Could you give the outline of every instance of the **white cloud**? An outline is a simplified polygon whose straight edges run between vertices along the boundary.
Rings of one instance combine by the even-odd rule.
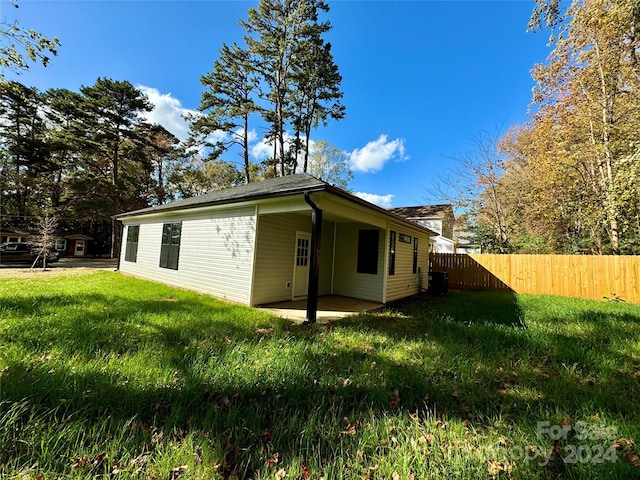
[[[254,157],[255,159],[260,160],[273,157],[274,151],[274,145],[272,140],[263,137],[262,139],[250,147],[250,155]],[[285,151],[290,148],[292,137],[288,132],[284,132]],[[249,141],[256,141],[258,137],[254,130],[250,130]]]
[[[250,147],[250,152],[251,156],[259,160],[272,157],[273,155],[273,142],[263,137],[261,140]]]
[[[249,131],[248,138],[248,142],[251,143],[257,141],[258,137],[258,136],[255,130],[253,129]]]
[[[145,113],[144,116],[147,122],[160,124],[179,139],[184,140],[188,137],[189,125],[183,116],[187,114],[198,114],[195,110],[184,108],[179,100],[171,96],[171,93],[165,94],[160,93],[158,89],[142,85],[135,86],[147,96],[150,102],[154,105],[154,109],[150,112]]]
[[[405,154],[404,140],[399,138],[389,141],[386,134],[382,134],[377,140],[367,143],[363,148],[353,150],[350,154],[350,159],[352,170],[359,172],[369,172],[374,173],[381,170],[388,161],[393,159],[404,160],[408,158]]]
[[[369,202],[377,205],[383,208],[390,208],[392,205],[392,200],[394,196],[393,194],[383,195],[379,195],[362,192],[355,192],[352,194],[358,197]]]

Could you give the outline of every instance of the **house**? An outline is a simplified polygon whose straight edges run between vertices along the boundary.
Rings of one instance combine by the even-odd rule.
[[[54,235],[53,242],[53,248],[61,256],[83,257],[88,255],[91,249],[91,245],[93,238],[83,234],[66,234],[59,232]],[[21,242],[38,243],[40,239],[37,233],[19,230],[10,229],[0,230],[0,243],[11,242]]]
[[[456,243],[454,240],[454,230],[455,218],[451,204],[442,204],[440,205],[427,205],[408,207],[393,208],[389,210],[393,213],[425,227],[439,234],[433,238],[434,242],[434,246],[433,251],[437,253],[456,253]]]
[[[31,234],[27,232],[19,230],[11,229],[0,229],[0,243],[15,242],[27,242],[31,238]]]
[[[476,233],[472,230],[460,230],[456,229],[454,233],[456,240],[456,253],[465,254],[479,254],[483,252],[478,242]]]
[[[72,234],[70,235],[57,235],[55,239],[55,250],[60,253],[61,256],[78,257],[84,257],[91,253],[91,243],[94,241],[92,237],[82,234]]]
[[[434,232],[306,174],[296,174],[235,187],[163,205],[120,214],[115,217],[123,226],[119,268],[124,273],[206,293],[222,299],[253,306],[298,299],[307,298],[307,322],[314,322],[318,295],[337,295],[384,303],[418,293],[427,286],[430,238]]]

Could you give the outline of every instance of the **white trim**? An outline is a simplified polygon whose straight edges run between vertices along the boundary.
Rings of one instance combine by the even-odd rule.
[[[310,270],[310,262],[312,253],[311,250],[311,239],[312,235],[311,232],[299,231],[297,229],[296,233],[294,247],[293,265],[292,286],[291,299],[296,300],[300,299],[307,298],[307,294],[301,295],[296,295],[297,260],[298,248],[298,239],[302,237],[308,238],[309,242],[309,248],[307,260],[307,269]]]
[[[256,266],[257,246],[259,223],[259,206],[257,203],[255,206],[255,224],[253,242],[253,254],[252,263],[250,284],[249,293],[249,305],[254,306],[254,288],[256,273]]]
[[[389,246],[388,246],[390,231],[390,222],[388,222],[385,230],[384,242],[383,246],[384,250],[383,275],[383,282],[382,303],[386,304],[387,290],[387,283],[389,271]]]

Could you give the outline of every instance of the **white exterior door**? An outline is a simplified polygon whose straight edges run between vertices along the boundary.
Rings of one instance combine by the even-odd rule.
[[[297,232],[296,237],[296,247],[294,263],[294,275],[293,298],[301,298],[307,296],[308,289],[309,267],[310,251],[311,235],[307,233],[303,233]]]
[[[85,240],[77,240],[76,239],[75,244],[74,256],[84,256],[85,254]]]

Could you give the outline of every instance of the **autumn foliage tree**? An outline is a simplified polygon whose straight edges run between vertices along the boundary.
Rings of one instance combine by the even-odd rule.
[[[530,25],[531,30],[551,30],[550,43],[552,50],[546,62],[535,66],[532,72],[536,85],[531,106],[531,120],[525,125],[514,127],[497,144],[505,156],[504,167],[496,184],[483,189],[478,198],[492,199],[493,192],[502,192],[503,203],[511,212],[504,233],[513,251],[528,251],[576,253],[640,253],[640,144],[637,137],[640,126],[640,5],[636,0],[574,0],[566,6],[556,0],[538,0]],[[495,209],[482,208],[475,219],[485,227],[493,224],[483,220],[495,213]]]
[[[550,179],[562,177],[573,201],[566,206],[579,212],[579,218],[595,237],[594,250],[621,253],[630,237],[638,235],[638,178],[631,173],[636,170],[637,134],[640,123],[640,65],[638,61],[640,46],[640,4],[633,0],[606,1],[602,0],[575,0],[563,12],[555,1],[540,0],[532,21],[534,27],[550,26],[555,29],[551,41],[554,48],[546,64],[535,66],[533,75],[538,85],[534,93],[534,103],[538,108],[529,128],[537,139],[529,153],[529,162],[544,163],[543,157],[556,159],[552,165],[544,165]],[[553,139],[555,144],[549,145],[548,139]],[[606,244],[598,245],[604,239]]]

